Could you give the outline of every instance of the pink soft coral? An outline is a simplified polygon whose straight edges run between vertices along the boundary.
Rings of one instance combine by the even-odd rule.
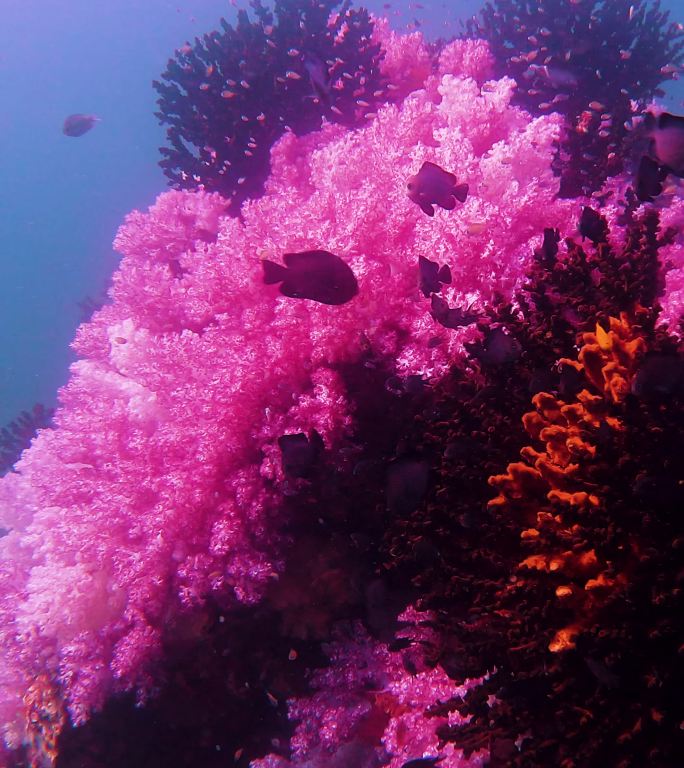
[[[245,205],[242,219],[226,217],[222,198],[202,193],[167,192],[147,214],[131,214],[115,240],[123,258],[110,293],[112,302],[80,329],[74,346],[80,356],[63,391],[53,430],[43,431],[9,477],[0,482],[1,524],[13,530],[0,541],[1,718],[7,743],[16,745],[24,736],[26,715],[22,697],[35,672],[45,670],[58,681],[73,720],[80,723],[114,689],[137,688],[143,696],[154,687],[150,671],[170,615],[212,593],[222,601],[255,602],[281,566],[278,435],[317,429],[334,452],[352,417],[336,365],[370,346],[404,373],[441,374],[468,335],[436,326],[417,287],[418,255],[450,264],[454,280],[444,293],[450,303],[483,302],[496,291],[510,295],[546,225],[568,230],[572,203],[555,200],[558,184],[549,167],[560,126],[555,116],[534,119],[509,104],[514,83],[508,79],[481,84],[484,56],[458,42],[441,58],[441,68],[400,105],[385,106],[368,126],[352,133],[333,126],[299,139],[287,134],[273,150],[273,171],[265,197]],[[359,279],[359,296],[341,308],[290,299],[263,285],[259,259],[311,248],[326,248],[347,260]],[[406,195],[406,181],[428,159],[456,173],[472,189],[466,203],[429,219]],[[451,72],[454,61],[475,71]]]
[[[430,643],[429,631],[419,626],[428,616],[409,609],[399,618],[414,625],[400,633],[413,642],[402,652],[390,651],[385,643],[374,642],[358,624],[350,631],[338,630],[336,641],[327,646],[331,666],[312,673],[311,686],[314,692],[310,698],[289,701],[289,716],[297,725],[291,740],[292,761],[273,755],[252,763],[252,768],[326,768],[352,765],[365,768],[381,764],[391,768],[400,768],[409,760],[424,757],[440,757],[439,765],[448,768],[474,768],[481,765],[485,755],[474,755],[468,760],[451,743],[441,747],[437,732],[440,726],[457,724],[463,721],[455,706],[473,683],[458,686],[450,679],[441,667],[428,668],[420,666],[424,646]],[[440,715],[433,711],[439,705]]]

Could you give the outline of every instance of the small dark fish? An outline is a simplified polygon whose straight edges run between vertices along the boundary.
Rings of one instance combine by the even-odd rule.
[[[444,264],[441,268],[437,263],[419,255],[419,282],[420,288],[426,298],[432,293],[438,293],[441,289],[441,284],[447,284],[451,283],[452,278],[449,266]]]
[[[284,435],[277,439],[282,455],[282,469],[286,475],[296,478],[309,478],[313,472],[324,449],[324,443],[319,433],[314,428],[308,437],[303,433]]]
[[[73,137],[80,137],[92,129],[96,122],[100,122],[100,118],[94,115],[80,114],[72,114],[65,119],[63,126],[63,133],[68,136]]]
[[[545,65],[540,68],[544,76],[551,86],[557,89],[574,90],[579,85],[579,81],[576,75],[568,69],[551,65]]]
[[[455,329],[472,324],[480,318],[480,314],[469,309],[464,310],[459,308],[450,308],[445,300],[433,293],[431,301],[431,314],[434,319],[442,325],[447,328]]]
[[[638,199],[643,202],[652,202],[654,198],[661,194],[663,190],[663,183],[667,176],[667,169],[663,168],[654,160],[645,154],[641,159],[636,175],[635,186],[635,192]]]
[[[297,253],[286,253],[283,257],[286,267],[267,260],[262,261],[264,273],[264,283],[268,285],[281,282],[280,293],[291,298],[303,298],[330,305],[341,305],[351,300],[358,292],[358,283],[351,269],[340,257],[323,250],[316,250]]]
[[[413,759],[403,764],[402,768],[434,768],[444,758],[440,757],[425,757]]]
[[[425,392],[426,382],[418,375],[410,375],[403,379],[397,375],[388,377],[385,383],[385,388],[394,395],[419,395]]]
[[[573,398],[584,388],[585,384],[584,376],[572,366],[562,364],[559,368],[559,377],[558,392],[561,398],[567,401]]]
[[[684,365],[682,359],[675,355],[654,354],[645,359],[632,380],[631,391],[637,398],[646,399],[671,396],[684,384]]]
[[[653,118],[646,120],[652,124],[648,134],[651,139],[651,153],[658,164],[668,169],[668,171],[680,177],[684,177],[684,117],[665,112]]]
[[[457,185],[455,176],[433,163],[425,161],[417,174],[409,178],[407,185],[409,198],[418,205],[429,216],[434,216],[434,204],[446,210],[451,210],[456,206],[456,201],[465,202],[469,188],[467,184]]]
[[[619,684],[620,678],[615,674],[603,663],[589,657],[584,659],[586,665],[598,681],[600,683],[610,689],[616,688]]]
[[[605,220],[598,212],[585,205],[580,218],[579,227],[579,231],[583,238],[589,238],[595,245],[601,242],[605,242],[607,239],[608,228]]]
[[[331,100],[331,84],[329,72],[324,62],[314,53],[305,51],[302,56],[302,60],[309,77],[312,88],[318,99],[327,106],[330,106]]]
[[[425,459],[405,457],[391,462],[387,470],[386,499],[387,509],[394,514],[404,515],[412,513],[423,499],[427,491],[429,476],[429,464]]]
[[[485,331],[485,338],[483,346],[475,355],[479,360],[487,365],[497,366],[511,363],[518,359],[521,353],[521,347],[515,338],[507,334],[500,328]]]
[[[549,266],[553,264],[556,258],[558,251],[558,244],[560,239],[559,230],[551,228],[544,228],[542,249],[546,262]]]

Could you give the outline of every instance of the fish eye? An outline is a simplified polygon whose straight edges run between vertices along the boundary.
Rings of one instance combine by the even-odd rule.
[[[410,183],[407,183],[407,187],[410,191],[411,190],[414,188],[414,184],[412,182],[408,182]]]

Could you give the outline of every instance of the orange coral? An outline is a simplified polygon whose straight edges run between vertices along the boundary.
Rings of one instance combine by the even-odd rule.
[[[48,768],[54,765],[58,756],[57,742],[66,720],[63,704],[56,687],[47,675],[39,675],[29,687],[24,696],[24,702],[26,709],[29,765],[33,768]]]
[[[538,551],[518,563],[519,578],[552,578],[555,598],[567,602],[571,597],[575,615],[570,623],[558,629],[548,645],[550,651],[558,653],[575,647],[576,640],[584,628],[591,626],[606,595],[624,585],[626,577],[612,573],[610,563],[603,561],[594,549],[588,548],[577,520],[579,515],[589,515],[602,504],[600,491],[589,481],[587,469],[597,456],[597,432],[602,429],[622,430],[620,419],[612,413],[615,405],[623,402],[630,389],[631,380],[645,351],[645,342],[636,325],[624,314],[618,319],[611,317],[607,331],[597,324],[595,332],[583,334],[578,360],[562,359],[560,364],[572,367],[584,374],[588,386],[577,394],[575,402],[567,403],[546,392],[539,392],[532,401],[536,409],[524,415],[523,424],[532,438],[543,443],[543,450],[529,446],[521,450],[522,462],[511,463],[504,474],[489,477],[489,483],[500,492],[488,506],[515,514],[522,525],[521,540]]]

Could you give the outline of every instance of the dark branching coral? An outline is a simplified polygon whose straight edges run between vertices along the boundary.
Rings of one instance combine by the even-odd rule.
[[[543,2],[528,2],[521,0],[492,0],[468,26],[468,35],[486,38],[494,55],[499,75],[510,75],[519,83],[515,100],[535,115],[560,111],[567,119],[567,133],[560,146],[555,166],[562,178],[561,195],[571,197],[598,190],[607,177],[619,173],[631,141],[628,127],[635,112],[640,112],[653,97],[663,93],[658,89],[663,82],[677,76],[678,69],[684,60],[684,32],[681,24],[668,23],[668,13],[660,10],[659,2],[612,0],[551,0]]]
[[[352,10],[347,0],[335,11],[341,0],[276,0],[273,13],[258,0],[251,1],[256,19],[251,21],[246,11],[239,11],[236,28],[221,19],[222,31],[211,32],[178,50],[159,81],[153,83],[160,96],[157,117],[166,126],[170,147],[162,148],[161,166],[175,188],[195,188],[199,186],[224,194],[236,209],[244,199],[260,195],[269,170],[271,145],[289,128],[299,135],[319,128],[323,118],[350,126],[361,122],[385,95],[385,84],[379,68],[382,57],[380,46],[371,41],[373,26],[366,10]]]
[[[387,532],[387,567],[411,580],[424,595],[419,605],[437,612],[445,648],[434,657],[457,679],[490,671],[489,680],[469,693],[461,709],[468,724],[441,731],[442,738],[470,751],[488,748],[495,766],[675,765],[682,748],[681,664],[684,555],[684,531],[679,511],[684,503],[684,468],[677,458],[684,413],[684,348],[656,324],[663,275],[657,249],[671,234],[659,232],[655,212],[632,222],[626,246],[618,253],[604,240],[586,248],[570,240],[559,250],[556,234],[548,230],[516,310],[503,304],[480,323],[486,340],[471,347],[470,371],[458,365],[437,391],[438,407],[452,416],[438,422],[416,421],[416,430],[435,455],[440,451],[435,492],[424,506],[391,522]],[[481,353],[493,325],[517,341],[521,354],[498,364],[483,361]],[[417,543],[426,538],[439,548],[428,568],[416,560]]]
[[[4,474],[12,468],[24,449],[28,448],[38,429],[45,428],[51,424],[53,410],[45,407],[41,404],[36,404],[31,411],[24,411],[14,420],[0,430],[0,474]]]

